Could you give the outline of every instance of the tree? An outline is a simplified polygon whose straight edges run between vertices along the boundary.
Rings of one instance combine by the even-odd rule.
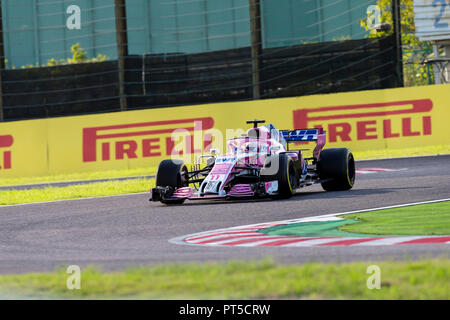
[[[425,41],[421,41],[416,37],[415,32],[414,14],[413,5],[413,0],[400,0],[401,12],[401,25],[402,35],[403,57],[403,62],[404,80],[405,86],[410,86],[425,85],[433,83],[433,76],[428,67],[423,62],[428,55],[432,52],[432,47],[430,42]],[[393,24],[391,9],[392,0],[377,0],[377,6],[379,7],[381,15],[380,18],[381,23]],[[369,32],[369,38],[375,38],[384,37],[392,34],[393,30],[378,32],[369,26],[367,21],[371,19],[371,13],[368,12],[368,19],[362,19],[359,24]]]

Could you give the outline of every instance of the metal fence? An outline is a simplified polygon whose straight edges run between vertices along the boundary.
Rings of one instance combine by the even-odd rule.
[[[0,80],[1,84],[0,117],[3,121],[103,112],[216,102],[271,98],[359,90],[397,87],[403,85],[399,24],[393,23],[394,32],[381,38],[369,39],[367,30],[361,26],[361,21],[367,19],[369,7],[376,4],[375,0],[155,0],[79,0],[75,2],[62,0],[1,0],[0,51]],[[394,19],[399,10],[398,4],[391,9]]]

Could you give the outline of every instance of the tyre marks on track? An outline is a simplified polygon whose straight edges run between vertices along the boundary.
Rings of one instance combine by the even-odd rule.
[[[395,172],[409,170],[406,168],[395,169],[383,168],[358,168],[356,169],[356,173],[357,175],[368,174],[384,173],[388,172]]]

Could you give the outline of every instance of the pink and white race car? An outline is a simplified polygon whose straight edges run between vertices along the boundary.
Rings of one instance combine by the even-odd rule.
[[[326,141],[326,132],[320,129],[277,130],[272,124],[257,126],[266,122],[261,120],[246,121],[254,126],[245,135],[227,141],[228,152],[223,155],[217,155],[213,153],[207,157],[206,165],[202,167],[198,164],[189,169],[181,160],[163,160],[159,165],[156,176],[156,187],[151,189],[151,201],[159,201],[165,204],[182,204],[186,199],[194,200],[251,198],[265,197],[282,198],[288,198],[295,194],[297,189],[320,182],[324,190],[329,191],[349,190],[353,187],[355,180],[355,160],[350,150],[346,148],[335,148],[322,150]],[[301,150],[289,150],[289,143],[317,141],[311,158],[304,158]]]

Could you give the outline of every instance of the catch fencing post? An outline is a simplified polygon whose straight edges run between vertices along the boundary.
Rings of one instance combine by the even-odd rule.
[[[251,37],[251,50],[252,72],[252,85],[253,99],[260,99],[260,58],[262,51],[261,19],[260,0],[249,0],[250,19]]]
[[[119,87],[120,105],[121,111],[127,110],[127,102],[125,88],[125,60],[128,55],[128,44],[127,31],[126,8],[126,0],[115,0],[115,10],[116,32],[116,38],[118,54],[118,65],[119,83]]]
[[[2,1],[0,0],[0,121],[4,121],[3,100],[3,87],[2,89],[3,81],[2,73],[3,75],[3,70],[5,70],[5,58],[4,47],[3,26],[2,5]]]
[[[395,70],[397,77],[397,83],[399,87],[404,87],[403,74],[402,43],[401,12],[400,0],[392,0],[392,12],[393,30],[395,38],[395,49],[394,53],[395,57],[394,62],[395,60]]]

